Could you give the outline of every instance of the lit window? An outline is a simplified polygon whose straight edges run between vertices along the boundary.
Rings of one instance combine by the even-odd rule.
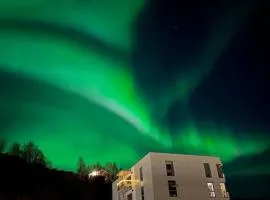
[[[172,197],[177,197],[177,194],[176,181],[170,180],[168,182],[169,196]]]
[[[210,168],[210,164],[208,163],[204,163],[204,166],[205,174],[207,178],[211,178],[212,176]]]
[[[228,192],[227,194],[225,183],[220,183],[220,187],[222,195],[222,197],[228,197]]]
[[[220,164],[216,164],[218,174],[219,178],[224,178],[224,174],[222,169],[222,165]]]
[[[208,188],[210,197],[213,197],[214,199],[215,195],[213,183],[207,183]]]
[[[166,162],[166,166],[167,176],[174,176],[174,169],[173,162],[171,161],[166,161],[165,164]]]

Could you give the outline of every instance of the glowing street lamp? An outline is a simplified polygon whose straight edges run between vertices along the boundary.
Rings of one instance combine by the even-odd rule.
[[[100,173],[96,170],[92,171],[89,175],[89,177],[94,176],[98,176],[99,174]]]
[[[89,178],[93,178],[98,176],[102,176],[106,177],[112,175],[110,173],[105,170],[101,169],[102,170],[94,170],[90,173],[88,175]]]

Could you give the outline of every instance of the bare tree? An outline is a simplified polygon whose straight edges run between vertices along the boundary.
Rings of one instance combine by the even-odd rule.
[[[12,155],[21,156],[22,153],[21,144],[20,144],[16,142],[11,145],[9,150],[8,153]]]
[[[29,142],[25,144],[24,144],[22,148],[22,158],[28,162],[31,163],[34,161],[35,157],[34,153],[35,154],[36,153],[35,150],[35,146],[33,142]]]
[[[104,168],[98,161],[97,163],[90,165],[88,165],[88,169],[89,171],[98,170],[104,169]]]
[[[98,162],[94,164],[88,166],[89,172],[97,171],[99,176],[103,176],[105,177],[105,181],[109,182],[113,182],[117,177],[117,175],[120,170],[114,162],[109,162],[104,165],[99,164]]]
[[[52,169],[52,162],[50,160],[46,159],[46,167],[50,169]]]
[[[88,174],[88,169],[85,163],[83,158],[81,157],[79,157],[78,161],[77,172],[80,177],[86,177]]]
[[[106,177],[108,181],[113,182],[117,177],[118,172],[119,174],[120,168],[118,168],[117,164],[113,162],[109,162],[105,164],[104,168],[108,173],[107,177]]]
[[[2,138],[0,138],[0,153],[3,153],[5,151],[6,145],[6,141]]]
[[[45,166],[47,166],[47,160],[45,156],[41,150],[32,142],[29,142],[24,145],[23,144],[22,150],[21,157],[27,161],[27,162],[32,163],[36,163],[41,164]]]

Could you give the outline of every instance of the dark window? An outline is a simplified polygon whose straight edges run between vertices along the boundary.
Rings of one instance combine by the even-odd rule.
[[[132,193],[131,193],[127,195],[127,200],[132,200]]]
[[[166,166],[167,176],[174,176],[174,169],[173,162],[171,161],[166,161]]]
[[[220,164],[216,164],[218,174],[219,178],[224,178],[223,170],[222,169],[222,165]]]
[[[177,194],[176,181],[170,180],[168,182],[169,196],[172,197],[177,197]]]
[[[142,185],[141,190],[141,194],[142,200],[144,200],[144,187]]]
[[[143,174],[142,167],[140,167],[140,180],[143,181]]]
[[[204,163],[204,166],[205,174],[207,178],[211,178],[212,176],[210,168],[210,164],[208,163]]]

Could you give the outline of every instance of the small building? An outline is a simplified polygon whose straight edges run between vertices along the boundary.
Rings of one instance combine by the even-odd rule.
[[[112,184],[113,200],[207,200],[211,199],[220,200],[229,200],[229,194],[226,189],[225,181],[225,177],[222,170],[222,164],[220,158],[216,157],[177,154],[157,153],[150,152],[133,166],[129,170],[121,171],[118,175],[118,179]]]

